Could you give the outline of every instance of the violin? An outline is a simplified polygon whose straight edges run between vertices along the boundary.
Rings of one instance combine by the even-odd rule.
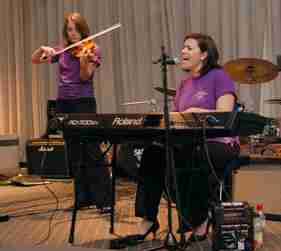
[[[119,23],[116,24],[108,28],[90,36],[79,41],[75,43],[70,45],[63,49],[56,52],[53,56],[59,55],[60,54],[71,49],[73,51],[73,55],[76,57],[81,57],[87,51],[90,49],[90,50],[94,50],[96,49],[96,45],[93,41],[94,38],[99,37],[109,32],[121,27],[121,24]],[[48,57],[43,55],[42,58],[45,59]]]
[[[75,57],[79,58],[84,55],[86,55],[90,52],[95,52],[95,51],[97,47],[93,40],[87,40],[77,46],[72,48],[71,51],[72,55]]]
[[[96,46],[93,40],[95,38],[105,34],[111,31],[121,27],[121,24],[119,23],[116,24],[104,30],[90,36],[82,40],[70,45],[63,49],[55,53],[55,55],[58,55],[68,50],[72,49],[77,52],[76,53],[75,52],[73,53],[79,57],[83,56],[79,53],[78,52],[79,51],[85,52],[85,50],[90,49],[96,48]],[[74,50],[77,47],[80,49]],[[85,45],[86,47],[82,46]]]

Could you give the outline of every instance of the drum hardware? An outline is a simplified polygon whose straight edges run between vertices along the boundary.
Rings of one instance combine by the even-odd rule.
[[[270,144],[268,145],[261,150],[261,155],[268,156],[272,156],[281,157],[281,144]]]
[[[281,106],[281,98],[271,98],[273,99],[268,99],[264,101],[265,103],[270,104],[280,104]]]
[[[278,126],[272,123],[271,123],[267,125],[265,125],[262,135],[263,133],[263,136],[275,137],[273,136],[279,137],[280,135],[280,129],[277,127]]]
[[[271,135],[269,136],[267,131],[267,135],[264,134],[266,133],[254,135],[249,136],[249,150],[250,154],[266,155],[271,156],[280,156],[281,151],[280,148],[281,142],[281,138],[277,135]]]
[[[279,70],[277,66],[270,62],[263,59],[247,58],[242,58],[238,59],[232,60],[228,62],[223,66],[224,70],[228,73],[233,80],[239,83],[244,84],[254,84],[265,83],[275,79],[278,75]]]
[[[262,139],[262,135],[260,134],[256,135],[253,135],[249,136],[249,150],[250,154],[256,154],[260,151],[258,149],[261,144]]]
[[[120,104],[123,106],[136,105],[143,104],[147,104],[151,106],[152,108],[152,112],[156,112],[157,110],[157,101],[154,99],[148,99],[150,100],[138,101],[127,102]]]
[[[143,104],[156,105],[157,103],[158,102],[154,99],[152,99],[148,100],[140,101],[126,102],[121,105],[132,105]]]
[[[172,96],[172,97],[176,96],[176,89],[172,88],[167,88],[167,94],[168,96]],[[164,88],[162,87],[154,87],[155,90],[161,93],[164,93]]]

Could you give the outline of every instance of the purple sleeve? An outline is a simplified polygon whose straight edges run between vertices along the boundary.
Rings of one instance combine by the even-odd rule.
[[[235,91],[235,87],[234,83],[229,76],[225,71],[221,69],[222,70],[218,70],[216,75],[215,78],[216,84],[215,88],[215,92],[216,100],[220,97],[226,94],[233,94],[236,98]]]
[[[176,95],[174,99],[172,111],[174,112],[178,112],[179,110],[179,99],[183,84],[184,84],[184,81],[182,80],[179,87],[176,92]]]
[[[57,63],[59,60],[59,56],[60,54],[56,55],[51,58],[51,63]],[[54,50],[57,52],[63,49],[63,46],[59,45],[52,48],[56,49]]]

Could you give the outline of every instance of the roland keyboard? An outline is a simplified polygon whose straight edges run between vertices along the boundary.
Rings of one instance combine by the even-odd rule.
[[[90,137],[114,140],[122,140],[126,139],[141,140],[154,140],[158,138],[161,140],[165,135],[165,126],[163,114],[112,114],[74,113],[72,114],[59,114],[55,117],[64,124],[62,127],[64,138],[75,137]],[[238,135],[248,135],[261,132],[265,124],[268,123],[268,119],[257,114],[241,112],[213,112],[209,113],[196,113],[182,114],[178,113],[170,118],[170,128],[169,133],[172,138],[178,138],[204,135],[207,137],[222,137]],[[241,126],[241,122],[248,124]],[[243,132],[243,127],[247,129]]]

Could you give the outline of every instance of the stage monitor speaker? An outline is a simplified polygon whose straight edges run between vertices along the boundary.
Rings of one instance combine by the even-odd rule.
[[[27,163],[28,169],[28,173],[32,175],[38,175],[46,177],[59,178],[63,178],[70,177],[67,158],[67,152],[66,145],[63,139],[58,138],[54,139],[43,139],[32,139],[27,142],[26,147]]]

